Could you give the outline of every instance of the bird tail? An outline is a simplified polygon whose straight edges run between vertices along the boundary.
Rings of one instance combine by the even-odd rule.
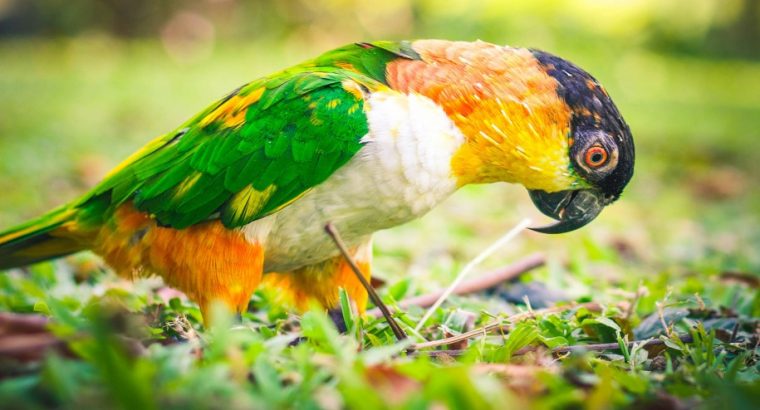
[[[76,224],[78,209],[71,206],[63,206],[37,218],[0,233],[0,270],[29,265],[38,262],[67,255],[85,249],[81,240],[77,240],[77,236],[72,233],[71,227]]]

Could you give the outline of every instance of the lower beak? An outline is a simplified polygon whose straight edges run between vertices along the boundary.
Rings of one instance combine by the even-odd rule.
[[[550,234],[566,233],[577,229],[587,224],[597,217],[604,207],[605,202],[600,191],[590,189],[582,190],[563,191],[551,193],[539,190],[528,191],[533,202],[542,213],[559,221],[554,224],[530,229],[538,232]]]

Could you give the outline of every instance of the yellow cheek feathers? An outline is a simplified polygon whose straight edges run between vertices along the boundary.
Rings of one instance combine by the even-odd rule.
[[[557,191],[571,187],[575,179],[571,175],[568,152],[569,144],[566,126],[567,120],[562,118],[558,121],[542,109],[535,109],[529,114],[523,105],[511,103],[481,104],[467,119],[463,118],[455,121],[468,139],[467,143],[456,153],[452,160],[452,168],[460,184],[502,181],[521,184],[530,189],[540,189],[548,191]]]
[[[440,104],[468,140],[452,158],[452,169],[460,185],[500,181],[519,183],[530,189],[542,189],[550,192],[567,189],[579,183],[571,172],[569,153],[569,132],[571,113],[569,108],[556,92],[557,82],[544,71],[529,50],[505,48],[482,42],[468,43],[456,43],[433,41],[417,41],[413,46],[423,58],[422,62],[401,60],[390,64],[388,68],[388,80],[392,87],[400,91],[421,93]]]

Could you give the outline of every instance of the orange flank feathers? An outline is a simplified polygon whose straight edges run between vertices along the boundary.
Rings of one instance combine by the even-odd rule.
[[[527,189],[542,189],[550,192],[565,189],[573,184],[567,152],[568,140],[571,111],[556,93],[557,81],[547,74],[528,49],[510,49],[483,42],[453,42],[434,40],[422,40],[413,43],[413,47],[421,56],[423,60],[397,60],[389,64],[387,70],[389,84],[396,90],[422,94],[439,104],[468,140],[452,160],[452,167],[460,185],[501,181],[522,183]]]
[[[127,204],[117,208],[112,220],[101,229],[94,241],[95,249],[118,274],[131,279],[156,275],[162,277],[166,284],[182,291],[199,305],[206,321],[213,301],[223,301],[232,311],[241,312],[246,309],[251,295],[262,280],[264,253],[264,246],[248,242],[241,231],[227,229],[218,221],[206,222],[180,230],[158,226],[154,219]],[[264,281],[267,286],[275,290],[280,298],[300,310],[307,310],[313,302],[332,309],[339,305],[337,288],[343,287],[360,312],[364,311],[367,301],[367,293],[341,256],[285,273],[268,273]],[[369,278],[371,259],[371,245],[366,243],[353,249],[352,253],[363,273]]]
[[[263,247],[247,242],[241,232],[227,229],[218,221],[202,223],[183,230],[160,227],[149,216],[134,209],[130,204],[123,205],[115,212],[113,220],[101,230],[96,241],[96,250],[120,275],[132,278],[154,274],[161,276],[167,284],[184,292],[200,305],[204,317],[207,321],[209,310],[213,301],[223,301],[231,310],[239,312],[246,310],[251,295],[260,282],[263,268]]]

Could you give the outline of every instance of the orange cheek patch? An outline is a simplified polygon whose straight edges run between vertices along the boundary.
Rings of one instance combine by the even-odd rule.
[[[116,211],[112,226],[104,228],[99,235],[97,252],[122,275],[131,277],[155,274],[161,276],[167,284],[182,291],[199,304],[206,318],[211,303],[216,300],[222,301],[233,310],[242,312],[247,306],[250,296],[261,280],[264,252],[261,246],[247,242],[240,232],[226,229],[218,222],[208,222],[181,230],[157,226],[155,222],[145,214],[135,210],[131,205],[124,205]]]

